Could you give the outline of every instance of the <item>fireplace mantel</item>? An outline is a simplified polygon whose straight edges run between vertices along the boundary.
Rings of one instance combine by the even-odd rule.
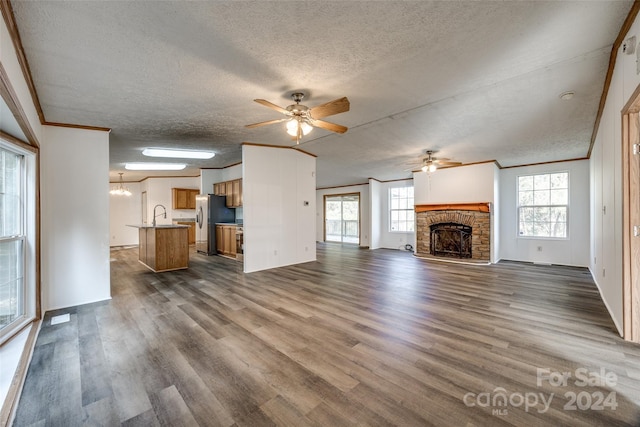
[[[455,210],[465,211],[486,212],[490,212],[490,202],[484,202],[482,203],[457,203],[435,204],[427,204],[415,205],[415,211],[416,213],[432,211]]]

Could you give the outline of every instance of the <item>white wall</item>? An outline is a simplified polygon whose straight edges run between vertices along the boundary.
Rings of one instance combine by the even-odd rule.
[[[213,194],[213,185],[224,180],[222,177],[222,169],[200,169],[200,183],[199,187],[200,191],[200,194]]]
[[[381,181],[369,178],[369,210],[370,214],[369,223],[369,232],[370,238],[369,249],[376,249],[381,248],[381,227],[380,229],[382,210],[381,187]]]
[[[156,224],[172,224],[172,219],[191,218],[195,218],[195,209],[185,209],[177,210],[172,208],[172,188],[200,189],[200,177],[158,177],[154,178],[147,178],[142,187],[142,191],[147,191],[148,223],[151,224],[153,220],[153,211],[155,206],[159,204],[165,207],[167,212],[167,217],[158,216],[156,219]],[[156,210],[156,214],[159,215],[164,211],[159,206]],[[134,217],[137,218],[134,223],[140,223],[139,214]]]
[[[110,246],[120,246],[137,245],[139,238],[138,229],[127,225],[142,224],[141,187],[141,183],[136,182],[126,183],[124,185],[133,194],[130,196],[110,195]],[[111,183],[109,187],[114,188],[119,184]]]
[[[636,70],[636,55],[625,55],[620,47],[618,51],[613,74],[605,105],[590,159],[591,185],[591,238],[589,268],[605,303],[620,334],[623,330],[622,247],[623,228],[622,219],[622,157],[621,150],[622,138],[621,111],[640,83],[640,76]],[[637,17],[624,39],[635,36],[637,41],[640,37],[640,22]]]
[[[416,205],[442,203],[487,202],[494,202],[494,179],[498,172],[497,166],[492,162],[473,165],[440,169],[431,174],[422,172],[414,173],[415,201]]]
[[[369,184],[341,187],[319,189],[315,192],[316,208],[315,216],[316,230],[316,241],[320,242],[324,242],[324,195],[336,195],[360,193],[360,246],[365,247],[370,246],[370,235],[371,225],[370,221]]]
[[[498,182],[499,178],[499,171],[497,166],[493,161],[479,164],[441,169],[431,174],[422,172],[414,173],[414,182],[415,204],[464,203],[479,203],[488,202],[492,203],[491,224],[491,262],[496,263],[499,258],[496,248],[500,233],[498,226],[498,218],[495,213],[499,211],[498,201],[501,190]]]
[[[498,204],[500,208],[499,220],[500,236],[500,258],[510,260],[580,266],[586,267],[589,263],[589,162],[585,160],[503,169],[500,172],[501,203]],[[569,227],[567,239],[547,239],[525,238],[518,236],[517,187],[517,176],[547,173],[562,172],[569,171],[569,215],[568,219]]]
[[[408,180],[384,182],[379,183],[378,190],[378,196],[380,209],[379,214],[379,220],[376,225],[372,220],[373,227],[377,227],[377,232],[379,236],[379,242],[378,247],[383,248],[404,250],[405,244],[411,244],[415,249],[415,232],[406,233],[402,232],[393,232],[389,231],[389,225],[390,221],[389,214],[389,189],[395,187],[409,187],[413,186],[413,179]]]
[[[243,178],[243,166],[241,163],[235,165],[229,166],[222,169],[222,181],[228,181]],[[213,188],[210,189],[213,190]]]
[[[315,237],[316,233],[315,158],[293,149],[243,145],[243,167],[244,247],[244,269],[245,273],[316,260]]]
[[[41,244],[42,262],[41,266],[42,306],[45,311],[110,299],[109,230],[109,136],[108,132],[48,126],[44,126],[41,147]]]

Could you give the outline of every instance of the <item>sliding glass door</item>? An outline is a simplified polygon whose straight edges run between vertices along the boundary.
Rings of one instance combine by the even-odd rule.
[[[334,242],[360,244],[360,196],[358,192],[353,194],[331,195],[325,195],[325,241],[330,242]]]

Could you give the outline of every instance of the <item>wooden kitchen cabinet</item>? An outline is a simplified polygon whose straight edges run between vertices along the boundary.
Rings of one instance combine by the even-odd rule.
[[[226,190],[226,206],[229,207],[233,207],[233,181],[227,181],[225,182]]]
[[[196,223],[194,222],[182,221],[176,221],[177,224],[181,225],[185,225],[189,226],[188,233],[188,242],[191,246],[191,244],[195,244],[195,240],[196,228],[195,230]]]
[[[242,181],[243,180],[239,179],[238,180],[234,180],[232,183],[233,193],[233,207],[241,207],[242,205]]]
[[[216,250],[218,254],[234,258],[236,257],[236,225],[226,225],[216,224]]]
[[[223,249],[222,253],[227,256],[234,257],[236,256],[236,226],[235,225],[231,226],[223,226]]]
[[[242,207],[243,201],[242,179],[237,179],[235,180],[227,181],[214,184],[213,190],[215,195],[226,196],[226,206],[231,208]]]
[[[223,254],[224,247],[223,234],[223,227],[225,226],[220,225],[216,225],[216,231],[215,235],[216,241],[216,252],[219,254]]]
[[[196,197],[199,193],[199,190],[195,189],[172,188],[172,199],[173,209],[196,209]]]
[[[214,195],[223,196],[227,195],[226,194],[226,183],[224,182],[220,182],[222,183],[215,183],[214,186]]]

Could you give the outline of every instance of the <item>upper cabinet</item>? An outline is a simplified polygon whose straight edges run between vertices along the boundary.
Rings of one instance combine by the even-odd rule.
[[[221,196],[226,196],[226,206],[231,208],[242,207],[242,179],[237,179],[235,180],[222,182],[214,184],[214,194]]]
[[[172,197],[173,209],[196,209],[196,196],[199,194],[199,190],[195,189],[172,188]]]

